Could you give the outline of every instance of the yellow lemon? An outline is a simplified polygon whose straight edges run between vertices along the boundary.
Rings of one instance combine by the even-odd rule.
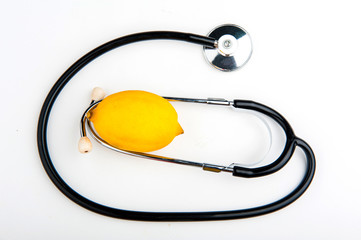
[[[165,99],[155,94],[143,91],[134,90],[130,90],[113,94],[102,100],[90,114],[90,120],[100,137],[110,144],[120,149],[132,151],[147,152],[158,150],[166,146],[178,135],[183,133],[183,130],[178,122],[178,117],[177,113],[171,104]]]

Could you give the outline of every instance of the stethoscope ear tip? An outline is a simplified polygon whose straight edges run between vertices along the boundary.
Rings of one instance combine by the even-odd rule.
[[[92,144],[90,140],[87,136],[82,136],[84,137],[81,137],[78,143],[78,149],[80,153],[89,153],[92,149]]]
[[[241,27],[233,24],[227,24],[216,27],[207,36],[213,38],[217,41],[214,48],[204,46],[203,49],[205,57],[210,64],[217,69],[223,71],[228,72],[233,71],[239,69],[245,65],[251,57],[253,48],[251,39],[247,31]]]
[[[92,92],[91,96],[91,100],[94,101],[99,101],[103,99],[104,99],[105,95],[106,95],[105,91],[101,88],[99,87],[95,87]]]

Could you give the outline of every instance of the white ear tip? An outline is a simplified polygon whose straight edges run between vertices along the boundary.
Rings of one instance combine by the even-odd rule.
[[[91,100],[98,101],[104,99],[105,95],[105,91],[101,88],[99,87],[95,87],[92,92],[91,99]]]
[[[81,137],[78,143],[78,148],[80,153],[87,153],[91,151],[92,149],[92,144],[89,138],[85,136],[86,137]]]

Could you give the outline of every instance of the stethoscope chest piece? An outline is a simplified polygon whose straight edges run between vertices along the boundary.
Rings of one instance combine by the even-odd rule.
[[[236,25],[230,24],[225,24],[227,25],[222,25],[212,30],[207,36],[217,40],[216,47],[212,48],[204,46],[204,54],[209,63],[213,66],[219,70],[224,71],[232,71],[236,70],[240,68],[246,64],[250,58],[252,54],[252,42],[250,37],[248,33],[242,28]]]

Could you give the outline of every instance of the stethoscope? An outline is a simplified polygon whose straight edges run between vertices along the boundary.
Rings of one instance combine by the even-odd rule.
[[[233,176],[251,178],[265,176],[276,172],[285,166],[292,156],[297,146],[304,151],[307,162],[306,171],[302,180],[292,192],[279,200],[262,206],[245,209],[199,212],[156,212],[134,211],[109,207],[95,202],[82,196],[71,188],[61,177],[52,163],[47,144],[47,126],[51,110],[59,94],[74,75],[94,59],[107,52],[121,46],[139,41],[161,39],[179,40],[202,45],[205,57],[211,65],[222,71],[231,71],[241,68],[249,59],[252,52],[252,43],[248,33],[241,27],[229,24],[220,26],[211,31],[207,37],[189,33],[165,31],[144,32],[129,35],[115,39],[100,46],[91,51],[78,60],[68,69],[63,74],[54,85],[46,98],[40,113],[37,133],[38,149],[43,166],[49,177],[60,191],[77,204],[87,209],[100,214],[121,219],[148,221],[199,221],[232,219],[253,217],[276,211],[292,203],[303,194],[311,183],[315,172],[315,157],[311,148],[306,142],[295,135],[290,125],[284,117],[276,111],[269,107],[259,103],[247,100],[235,100],[231,101],[215,98],[201,99],[164,97],[171,101],[178,101],[198,103],[222,105],[235,108],[256,111],[269,117],[279,124],[285,133],[286,139],[284,149],[278,158],[269,165],[251,168],[234,164],[226,166],[195,162],[150,154],[122,150],[110,145],[98,135],[86,117],[87,113],[99,104],[102,99],[92,99],[90,106],[86,109],[81,119],[81,137],[87,137],[87,126],[93,138],[102,145],[115,151],[134,156],[180,164],[200,167],[204,170],[216,172],[231,172]]]

